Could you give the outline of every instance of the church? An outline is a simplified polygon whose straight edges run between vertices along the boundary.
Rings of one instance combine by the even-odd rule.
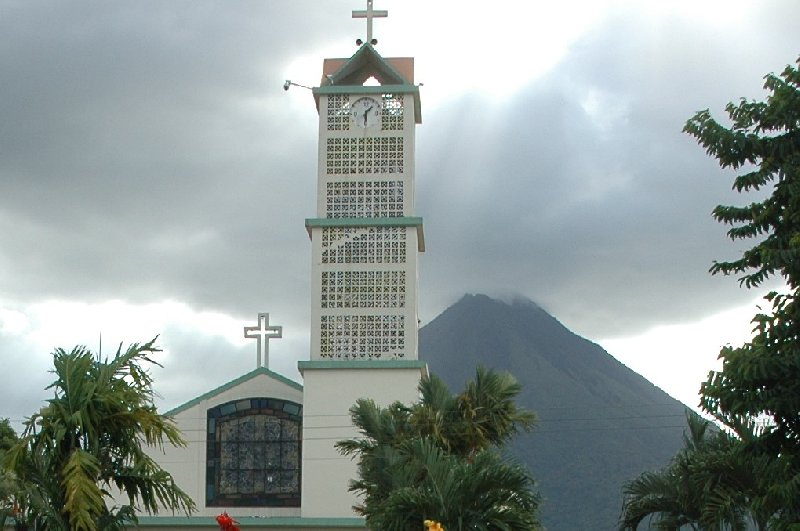
[[[356,436],[348,411],[358,398],[371,398],[383,406],[397,400],[410,404],[418,398],[417,386],[428,366],[418,359],[418,255],[425,250],[421,217],[414,216],[415,128],[421,121],[419,86],[414,84],[414,58],[383,58],[372,35],[373,18],[388,16],[386,11],[373,9],[372,0],[367,0],[367,10],[353,11],[353,17],[367,19],[367,37],[351,57],[324,59],[320,85],[311,89],[319,118],[316,216],[305,220],[311,251],[310,357],[298,363],[303,386],[269,369],[269,339],[281,336],[282,328],[270,324],[268,313],[258,314],[258,325],[245,327],[245,337],[257,339],[257,368],[166,413],[174,419],[189,442],[187,448],[167,448],[152,455],[194,500],[198,511],[191,516],[164,514],[140,517],[139,527],[151,529],[219,529],[215,517],[226,511],[241,527],[276,530],[365,529],[365,521],[352,510],[357,498],[348,489],[349,481],[356,477],[356,462],[335,450],[335,442]]]

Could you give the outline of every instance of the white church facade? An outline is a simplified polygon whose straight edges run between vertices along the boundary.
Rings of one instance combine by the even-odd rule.
[[[281,335],[280,327],[270,326],[268,314],[259,314],[259,326],[245,327],[245,336],[259,339],[257,368],[168,412],[189,442],[187,448],[168,448],[152,455],[193,499],[199,511],[191,516],[175,515],[140,516],[139,527],[150,529],[219,529],[214,517],[225,511],[239,522],[239,527],[276,530],[365,529],[365,521],[354,512],[355,495],[347,490],[349,481],[356,477],[356,462],[335,450],[334,443],[358,435],[350,423],[349,408],[360,398],[370,398],[382,406],[398,400],[408,404],[418,399],[417,383],[428,370],[417,354],[418,254],[424,250],[422,220],[414,214],[415,126],[421,122],[419,88],[414,82],[413,58],[383,58],[376,50],[372,32],[373,17],[387,16],[385,11],[375,11],[370,0],[365,11],[353,11],[354,17],[367,19],[367,39],[350,58],[324,60],[320,86],[311,88],[319,117],[319,136],[316,214],[304,221],[311,244],[311,351],[308,359],[298,363],[303,386],[268,369],[268,340]]]

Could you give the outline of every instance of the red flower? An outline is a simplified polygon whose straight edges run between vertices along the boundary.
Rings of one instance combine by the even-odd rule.
[[[238,522],[228,515],[226,511],[216,517],[217,522],[220,526],[221,531],[240,531],[238,526]]]

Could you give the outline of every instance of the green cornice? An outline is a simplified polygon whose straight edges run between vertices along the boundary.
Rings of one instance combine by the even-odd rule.
[[[313,518],[291,517],[234,517],[238,522],[239,527],[250,527],[273,528],[277,527],[302,528],[366,528],[366,521],[361,518]],[[219,527],[214,517],[185,517],[175,516],[163,517],[143,516],[138,518],[138,527],[209,527],[217,531]]]
[[[321,369],[325,370],[338,369],[342,370],[351,369],[419,369],[427,372],[427,365],[424,361],[418,360],[378,360],[328,360],[298,361],[298,368],[301,373],[305,370],[312,370]]]
[[[312,87],[312,92],[316,95],[345,94],[384,94],[388,93],[393,94],[419,94],[419,87],[415,85],[405,84],[397,85],[379,85],[375,86],[349,85],[330,85],[318,87]]]
[[[308,218],[304,221],[307,227],[359,227],[382,226],[422,226],[423,222],[422,217],[384,217],[360,218]]]
[[[338,227],[417,227],[418,252],[425,252],[425,247],[423,227],[423,221],[421,217],[382,217],[378,218],[308,218],[304,221],[310,239],[314,228]]]
[[[240,384],[260,375],[266,375],[300,391],[303,389],[302,385],[264,367],[259,367],[237,378],[195,398],[164,413],[167,416],[173,416],[217,395]]]

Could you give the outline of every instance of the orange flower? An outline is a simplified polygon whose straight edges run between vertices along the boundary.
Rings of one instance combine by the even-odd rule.
[[[445,531],[444,527],[438,522],[437,521],[429,520],[424,520],[424,524],[425,528],[429,531]]]

